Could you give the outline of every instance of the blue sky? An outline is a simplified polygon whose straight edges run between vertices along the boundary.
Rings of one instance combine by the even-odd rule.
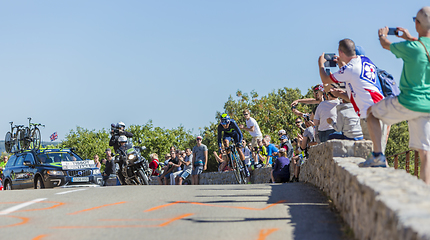
[[[0,118],[0,134],[5,134],[10,128],[8,122],[13,121],[17,124],[27,124],[27,116],[47,126],[42,131],[43,140],[49,140],[49,135],[57,131],[61,141],[70,130],[78,126],[89,129],[109,128],[112,122],[122,121],[128,124],[143,124],[152,119],[155,126],[173,128],[181,125],[197,134],[199,129],[215,121],[215,112],[223,110],[223,103],[239,89],[244,92],[257,91],[261,97],[276,89],[285,87],[299,88],[304,94],[310,86],[319,83],[317,59],[324,52],[336,52],[338,40],[349,37],[366,50],[366,55],[379,67],[385,69],[399,79],[403,62],[379,46],[377,28],[402,26],[410,30],[413,36],[417,36],[412,19],[420,8],[430,4],[426,1],[342,1],[286,1],[108,1],[104,0],[80,1],[0,1],[0,68],[2,111]],[[390,36],[391,41],[401,40]]]

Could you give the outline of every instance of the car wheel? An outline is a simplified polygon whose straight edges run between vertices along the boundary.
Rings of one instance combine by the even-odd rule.
[[[44,189],[45,188],[44,185],[43,181],[42,181],[41,177],[38,177],[36,181],[36,189]]]
[[[12,190],[12,185],[10,181],[6,181],[4,189],[7,190]]]

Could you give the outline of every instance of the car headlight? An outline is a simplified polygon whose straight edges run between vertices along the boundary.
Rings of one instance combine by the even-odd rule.
[[[136,154],[132,154],[128,155],[128,160],[134,160],[136,158]]]
[[[64,172],[63,171],[55,170],[47,170],[46,174],[47,173],[49,175],[64,175]]]
[[[100,169],[94,169],[93,171],[93,175],[97,175],[102,173],[101,172]]]

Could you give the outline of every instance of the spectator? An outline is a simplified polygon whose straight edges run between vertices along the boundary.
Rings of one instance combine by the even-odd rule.
[[[360,120],[358,116],[355,112],[352,104],[348,102],[348,100],[343,99],[343,103],[336,106],[337,112],[337,118],[336,123],[333,118],[327,118],[327,123],[331,125],[336,132],[329,135],[329,140],[332,139],[361,140],[363,138],[362,130],[360,124]]]
[[[202,144],[202,138],[203,137],[199,136],[196,139],[197,145],[193,147],[192,153],[193,151],[193,162],[192,181],[192,185],[199,185],[199,176],[203,171],[207,169],[208,149],[206,145]]]
[[[250,116],[250,111],[247,109],[243,111],[243,114],[246,120],[246,127],[243,126],[245,125],[239,125],[239,128],[248,131],[252,137],[251,143],[252,147],[252,148],[249,149],[252,151],[252,157],[256,162],[258,151],[257,139],[263,140],[262,139],[263,137],[258,124],[255,119]],[[254,163],[255,165],[259,163]]]
[[[243,162],[245,167],[247,168],[249,173],[252,171],[251,164],[251,152],[249,148],[247,146],[246,140],[243,139],[242,142],[242,149],[241,149],[243,153],[245,158]],[[250,183],[250,174],[247,174],[247,182]]]
[[[166,165],[165,169],[166,169],[162,174],[158,176],[158,179],[159,185],[162,185],[164,181],[164,185],[168,185],[167,182],[169,178],[170,180],[170,176],[179,165],[179,161],[176,155],[176,151],[171,151],[170,154],[170,159]]]
[[[306,127],[301,118],[299,117],[298,116],[295,120],[296,127],[298,127],[300,131],[300,133],[302,136],[304,132],[306,128]]]
[[[295,149],[294,151],[295,155],[291,158],[291,162],[293,170],[293,177],[291,181],[294,182],[299,182],[300,167],[303,162],[304,151],[302,151],[299,145],[297,138],[295,138],[292,144]]]
[[[280,155],[275,161],[273,170],[271,171],[271,175],[272,183],[284,183],[289,182],[290,176],[290,161],[286,156],[286,152],[285,148],[281,148],[279,151],[279,155]]]
[[[408,121],[410,138],[409,143],[410,148],[418,149],[421,160],[420,178],[427,184],[430,185],[430,155],[428,151],[430,150],[430,61],[430,57],[428,51],[430,48],[430,7],[427,6],[420,9],[414,19],[415,23],[415,28],[419,36],[418,40],[410,35],[409,30],[399,27],[396,29],[400,34],[397,36],[407,41],[392,43],[387,39],[388,27],[382,28],[378,30],[380,44],[384,49],[389,50],[398,58],[402,59],[404,63],[400,80],[400,87],[401,93],[396,97],[390,97],[383,100],[368,109],[368,126],[373,144],[372,158],[359,165],[363,167],[384,167],[386,162],[382,146],[384,136],[380,129],[380,120],[387,124],[392,124],[406,120]]]
[[[176,154],[178,161],[178,165],[170,175],[169,177],[170,181],[170,185],[176,185],[177,181],[177,176],[179,176],[182,172],[182,166],[184,159],[183,154],[182,156],[182,151],[178,149],[177,151],[176,149]]]
[[[95,166],[100,169],[101,165],[100,160],[99,162],[99,157],[96,153],[94,156],[94,158]]]
[[[229,143],[228,139],[224,139],[223,142],[223,147],[224,147],[221,151],[220,155],[217,155],[217,152],[213,152],[216,159],[219,165],[218,166],[218,170],[219,172],[223,172],[231,170],[229,167],[229,157],[227,156],[228,152]]]
[[[182,185],[183,181],[185,180],[191,175],[192,171],[192,159],[193,157],[192,152],[190,148],[186,148],[185,153],[186,156],[181,161],[184,166],[184,170],[177,176],[177,181],[178,185]]]
[[[149,168],[152,169],[152,174],[150,175],[154,176],[158,176],[159,174],[158,169],[159,165],[158,156],[156,153],[152,153],[151,155],[150,153],[151,162],[149,164]],[[169,156],[170,158],[170,155]]]
[[[279,148],[282,149],[282,148],[285,149],[286,153],[286,157],[287,155],[288,159],[291,159],[293,157],[294,151],[293,147],[289,140],[287,135],[283,135],[278,139],[282,142],[279,144]]]
[[[331,125],[327,123],[327,119],[330,118],[334,118],[337,116],[336,107],[339,103],[339,101],[336,96],[335,98],[330,92],[327,94],[327,98],[326,100],[321,102],[316,109],[314,119],[314,123],[318,128],[318,134],[319,140],[321,143],[327,141],[330,134],[334,133],[335,131]]]
[[[316,85],[312,88],[314,96],[314,98],[300,99],[293,101],[291,105],[292,106],[292,110],[294,114],[300,117],[304,117],[309,114],[311,120],[312,119],[313,119],[318,104],[324,100],[324,95],[323,93],[324,89],[322,84],[317,84],[319,85]],[[301,112],[296,109],[296,105],[299,103],[308,104],[316,104],[312,109],[311,113],[306,114]]]
[[[262,163],[263,166],[267,165],[266,164],[267,154],[267,150],[263,143],[263,141],[258,139],[257,142],[257,143],[259,147],[258,154],[259,162],[257,166],[258,169]]]
[[[106,155],[106,159],[103,159],[102,162],[105,166],[103,174],[102,173],[103,179],[103,185],[105,186],[107,185],[107,181],[109,178],[111,174],[115,174],[116,170],[116,165],[114,162],[112,155],[111,149],[109,148],[108,147],[105,151]]]
[[[3,172],[4,169],[8,161],[8,157],[6,154],[4,157],[3,155],[3,160],[0,164],[0,176],[2,176]]]
[[[346,91],[349,100],[352,104],[357,114],[361,120],[360,122],[364,139],[370,139],[370,137],[366,122],[367,114],[367,109],[384,98],[376,74],[376,67],[370,59],[365,56],[357,56],[355,44],[351,39],[344,39],[339,42],[339,56],[336,56],[335,60],[340,68],[338,72],[328,75],[326,74],[324,66],[326,60],[324,57],[324,52],[319,58],[319,71],[321,79],[324,84],[341,83],[346,83]],[[384,143],[383,150],[385,150],[385,146],[388,129],[388,125],[381,123],[381,128],[384,133]],[[336,90],[329,91],[336,97],[340,97],[342,91]]]
[[[273,161],[273,159],[276,159],[278,151],[274,144],[270,143],[271,139],[272,138],[268,135],[265,135],[262,141],[263,145],[266,147],[267,155],[267,160],[266,165],[267,167],[272,165]]]
[[[303,134],[303,135],[298,134],[298,143],[302,151],[303,150],[304,151],[306,159],[307,157],[308,159],[308,151],[309,147],[317,144],[315,140],[315,129],[311,120],[310,119],[306,119],[305,124],[307,128],[305,130]]]

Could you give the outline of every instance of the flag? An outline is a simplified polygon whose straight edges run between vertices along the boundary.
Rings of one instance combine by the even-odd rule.
[[[57,132],[54,132],[50,137],[51,141],[53,141],[57,139],[58,137]]]

